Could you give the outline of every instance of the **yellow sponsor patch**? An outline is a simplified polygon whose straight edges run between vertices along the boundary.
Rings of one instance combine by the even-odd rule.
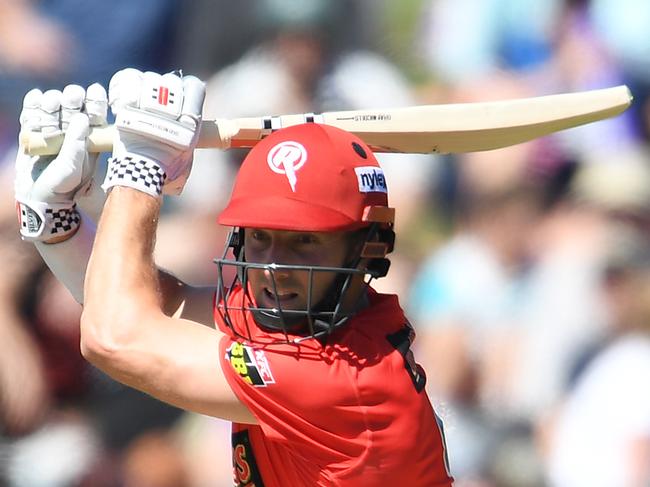
[[[233,342],[226,351],[226,357],[237,374],[246,382],[254,386],[263,387],[275,383],[267,358],[263,350],[258,350],[238,342]]]

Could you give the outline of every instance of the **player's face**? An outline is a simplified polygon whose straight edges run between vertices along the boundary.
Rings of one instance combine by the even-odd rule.
[[[251,263],[341,267],[346,261],[351,244],[348,232],[298,232],[250,228],[245,230],[245,252],[246,260]],[[283,309],[299,310],[307,308],[310,276],[307,270],[277,270],[248,269],[249,281],[257,306],[267,308],[277,308],[276,298]],[[312,305],[322,301],[337,275],[333,272],[313,272],[311,301]]]

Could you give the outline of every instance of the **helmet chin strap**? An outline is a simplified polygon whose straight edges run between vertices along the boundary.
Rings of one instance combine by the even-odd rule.
[[[290,333],[299,335],[305,333],[310,333],[306,324],[309,318],[299,315],[287,316],[280,310],[260,309],[256,309],[251,311],[254,319],[257,324],[268,331],[277,331]],[[315,333],[323,332],[330,327],[329,322],[316,318],[312,320],[312,326]]]

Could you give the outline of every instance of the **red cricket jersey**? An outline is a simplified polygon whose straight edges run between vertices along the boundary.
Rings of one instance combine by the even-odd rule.
[[[259,425],[232,424],[234,485],[247,487],[380,486],[404,485],[413,486],[451,486],[452,479],[448,471],[441,425],[424,390],[425,378],[423,371],[414,361],[410,348],[414,335],[394,295],[382,295],[370,290],[370,305],[354,317],[324,343],[314,339],[305,340],[298,345],[282,343],[257,344],[236,338],[215,312],[218,326],[227,334],[220,343],[221,366],[232,389],[258,420]],[[257,328],[249,314],[248,321],[253,340],[268,341],[274,334]],[[244,327],[244,312],[233,312],[232,317],[236,327]],[[232,295],[234,302],[241,303],[241,288]]]

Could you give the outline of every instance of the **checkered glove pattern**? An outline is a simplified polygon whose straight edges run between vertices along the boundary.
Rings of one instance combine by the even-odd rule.
[[[115,186],[126,186],[157,197],[163,194],[180,194],[191,170],[194,149],[198,140],[205,89],[204,83],[195,77],[172,73],[162,75],[151,72],[143,72],[130,68],[117,72],[111,80],[109,88],[109,104],[115,116],[116,135],[113,141],[113,152],[103,186],[106,191]]]
[[[135,158],[132,156],[126,156],[120,159],[114,157],[109,159],[106,179],[102,187],[106,192],[110,187],[117,186],[125,186],[133,188],[156,197],[161,196],[166,178],[165,172],[156,162],[148,160]]]

